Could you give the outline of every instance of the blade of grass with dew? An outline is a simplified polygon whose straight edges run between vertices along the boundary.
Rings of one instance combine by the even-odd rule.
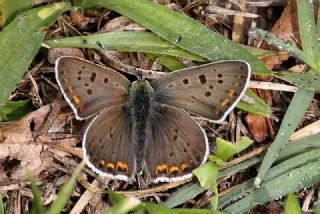
[[[284,51],[280,51],[270,50],[254,47],[245,45],[240,45],[246,49],[253,55],[259,59],[265,58],[266,57],[277,56],[288,55],[288,53]]]
[[[85,166],[85,160],[81,161],[78,167],[76,168],[68,182],[65,183],[61,188],[55,200],[51,205],[47,213],[50,214],[60,214],[64,206],[69,200],[71,194],[77,182],[77,177],[78,177]]]
[[[205,59],[199,56],[179,48],[173,48],[168,52],[172,45],[172,44],[162,39],[158,36],[152,33],[141,31],[131,31],[127,32],[115,32],[95,34],[86,36],[69,37],[65,38],[45,40],[44,43],[50,46],[51,48],[66,47],[90,48],[97,49],[99,48],[96,43],[98,41],[105,47],[108,49],[116,49],[120,51],[129,52],[138,52],[151,53],[161,55],[167,54],[165,55],[175,56],[197,61],[203,62],[207,61]]]
[[[315,64],[316,67],[311,66],[308,62],[307,64],[311,67],[315,70],[315,71],[320,72],[319,59],[320,61],[320,51],[318,39],[318,35],[316,31],[316,29],[312,7],[312,3],[308,0],[298,0],[300,1],[296,1],[297,5],[298,18],[299,30],[301,41],[302,48],[304,52],[308,54],[311,58],[311,59]]]
[[[61,13],[70,8],[70,4],[62,2],[60,3],[55,3],[29,10],[16,17],[13,21],[0,32],[0,99],[0,104],[4,104],[7,100],[10,94],[14,88],[18,80],[20,80],[23,74],[27,70],[35,55],[37,54],[45,35],[45,29],[54,23]]]
[[[263,187],[257,189],[251,194],[227,207],[222,211],[233,213],[242,213],[260,204],[263,204],[276,199],[284,196],[291,192],[307,188],[320,182],[320,175],[319,171],[320,161],[316,161],[298,168],[297,168],[274,179],[270,181],[265,183]]]
[[[291,83],[299,87],[303,88],[307,90],[315,91],[319,92],[320,90],[320,83],[319,85],[320,77],[320,73],[311,70],[307,72],[298,73],[296,72],[284,71],[278,72],[274,72],[274,76],[275,76],[278,78]]]
[[[276,179],[284,174],[301,167],[319,160],[320,156],[320,149],[314,149],[316,150],[309,151],[295,156],[286,160],[271,168],[268,172],[265,178],[265,183],[269,182],[275,179]],[[232,201],[235,201],[240,198],[249,194],[254,191],[255,187],[254,186],[253,179],[251,179],[237,186],[220,198],[220,203],[218,207],[220,208],[220,209],[224,207]],[[296,189],[293,191],[297,191],[301,189]],[[304,181],[300,181],[298,182],[302,182]],[[318,174],[320,174],[319,171]]]
[[[285,205],[284,214],[301,214],[302,212],[298,201],[297,198],[296,198],[294,193],[289,193],[289,194],[285,203]]]
[[[0,214],[4,214],[4,208],[2,195],[0,192]]]
[[[290,143],[291,144],[286,144],[285,148],[280,152],[278,157],[275,163],[279,164],[275,168],[271,168],[268,172],[265,179],[267,181],[271,179],[275,178],[276,175],[280,175],[289,170],[295,168],[295,166],[291,167],[291,162],[298,161],[296,166],[300,166],[311,160],[315,160],[311,156],[309,160],[301,160],[300,157],[310,156],[308,154],[304,156],[300,156],[298,155],[314,150],[320,150],[320,144],[319,137],[320,139],[320,134],[316,134],[310,136],[299,139]],[[221,209],[223,208],[231,202],[236,200],[252,192],[254,188],[253,183],[254,179],[251,179],[242,183],[237,186],[232,188],[230,191],[219,198],[219,204],[218,208]],[[225,173],[229,171],[235,171],[235,173],[242,168],[241,165],[246,165],[251,166],[255,164],[252,159],[224,170],[219,174],[219,178]],[[260,158],[256,158],[256,163],[260,163],[262,161],[262,157],[258,157]],[[293,160],[288,162],[284,162],[286,159]],[[294,156],[295,159],[288,159]],[[278,168],[281,170],[279,172]],[[288,166],[285,165],[288,163]],[[227,175],[230,176],[230,174]]]
[[[33,199],[31,213],[34,214],[40,214],[44,213],[44,209],[42,205],[41,196],[41,194],[39,188],[38,188],[34,179],[32,176],[32,173],[30,171],[26,171],[28,172],[26,173],[31,186],[31,190],[33,195]]]
[[[117,12],[123,15],[145,27],[164,39],[173,43],[179,38],[182,38],[177,44],[177,46],[194,54],[196,54],[208,60],[213,61],[232,59],[244,60],[251,64],[252,68],[254,74],[265,75],[271,75],[271,71],[261,62],[248,51],[235,43],[215,32],[211,31],[195,20],[189,17],[160,5],[147,0],[136,0],[134,4],[129,0],[107,1],[109,0],[89,0],[85,1],[75,0],[74,3],[82,8],[98,6],[99,7],[104,7]]]
[[[143,31],[126,31],[124,32],[114,32],[102,33],[84,36],[79,36],[45,40],[44,43],[52,48],[68,47],[89,48],[96,49],[97,47],[96,42],[98,41],[105,47],[109,49],[116,49],[120,51],[131,52],[138,52],[151,53],[161,55],[165,54],[167,55],[185,58],[191,60],[202,62],[206,61],[205,59],[199,56],[184,50],[177,47],[172,49],[168,52],[172,44],[162,39],[158,36],[152,33]],[[282,53],[280,52],[269,50],[248,46],[240,45],[249,51],[253,55],[259,58],[278,55]],[[287,54],[285,51],[281,54]]]
[[[292,99],[284,117],[280,126],[280,128],[274,141],[269,148],[264,158],[257,176],[255,180],[255,185],[260,186],[263,180],[265,175],[273,163],[276,159],[280,150],[284,147],[289,138],[293,133],[303,117],[313,98],[314,92],[303,89],[299,89],[294,95]]]
[[[32,7],[32,0],[23,0],[25,1],[17,0],[0,0],[0,28],[4,27],[7,24],[19,13],[27,9],[31,9]]]
[[[252,34],[258,34],[262,36],[268,44],[273,45],[282,50],[288,52],[288,53],[293,55],[304,61],[306,63],[311,67],[313,68],[317,68],[317,64],[316,63],[307,52],[301,50],[288,43],[286,43],[274,34],[264,30],[256,28],[254,28],[249,31]]]

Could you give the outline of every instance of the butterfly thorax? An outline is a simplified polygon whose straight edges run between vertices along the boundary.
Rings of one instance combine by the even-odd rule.
[[[151,109],[152,101],[153,103],[154,91],[147,80],[139,80],[134,82],[133,83],[130,92],[131,115],[133,115],[134,126],[136,138],[135,146],[135,152],[137,160],[137,172],[141,172],[144,166],[143,160],[145,156],[146,136],[147,124],[149,120]]]

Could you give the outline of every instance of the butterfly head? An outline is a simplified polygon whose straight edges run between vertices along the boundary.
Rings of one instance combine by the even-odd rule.
[[[130,90],[131,90],[130,93],[136,93],[141,92],[152,93],[154,91],[150,84],[147,80],[137,80],[132,83],[132,86]]]

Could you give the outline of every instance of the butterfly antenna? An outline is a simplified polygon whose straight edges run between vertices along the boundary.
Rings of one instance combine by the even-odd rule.
[[[95,43],[108,54],[111,58],[109,60],[113,61],[114,63],[119,65],[119,67],[122,67],[129,71],[131,71],[132,74],[136,75],[139,80],[143,79],[142,78],[142,70],[133,66],[130,66],[124,63],[120,60],[119,60],[117,56],[115,56],[112,52],[105,48],[105,46],[98,41]],[[102,53],[100,54],[104,55],[106,54]]]
[[[168,49],[163,55],[157,58],[156,59],[153,64],[151,68],[151,70],[154,70],[155,72],[155,68],[157,64],[161,62],[166,55],[168,55],[168,54],[172,49],[176,47],[179,42],[180,42],[182,38],[181,34],[176,40]]]

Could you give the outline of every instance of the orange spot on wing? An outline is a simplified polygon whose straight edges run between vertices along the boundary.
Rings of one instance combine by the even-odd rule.
[[[72,101],[77,105],[79,105],[81,102],[79,97],[77,96],[72,96]]]
[[[157,165],[156,170],[156,175],[161,174],[167,174],[168,172],[168,166],[165,164],[161,164],[163,165]]]
[[[182,171],[186,170],[187,168],[188,170],[188,165],[186,163],[182,163],[181,166]]]
[[[62,81],[67,84],[69,83],[69,79],[67,78],[63,78]]]
[[[179,168],[177,166],[173,166],[169,168],[171,169],[169,170],[171,174],[177,174],[179,172]]]
[[[72,86],[69,86],[67,89],[67,90],[69,93],[73,93],[74,91]]]
[[[229,97],[234,97],[235,93],[235,92],[236,91],[231,89],[228,94]]]
[[[107,169],[110,171],[114,171],[115,167],[113,163],[108,163],[107,165]]]
[[[105,160],[101,159],[100,161],[99,159],[99,167],[101,167],[101,168],[105,166]]]
[[[128,172],[128,165],[121,161],[119,161],[118,163],[117,161],[116,168],[117,173],[118,171],[123,172]]]
[[[230,100],[226,98],[224,99],[220,102],[220,105],[223,107],[227,106],[230,101]]]

